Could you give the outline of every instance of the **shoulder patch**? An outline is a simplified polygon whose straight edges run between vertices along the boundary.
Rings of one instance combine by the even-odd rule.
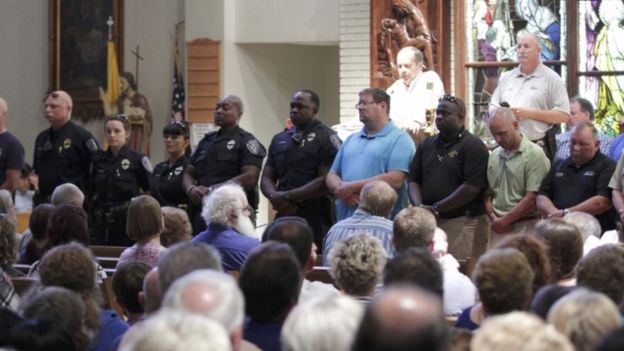
[[[341,141],[339,137],[335,134],[331,134],[333,135],[330,135],[329,139],[333,146],[337,149],[339,149],[341,145]]]
[[[256,139],[249,139],[246,144],[246,148],[254,155],[260,155],[261,153],[261,147],[259,143]]]
[[[142,161],[141,161],[143,166],[145,169],[146,170],[151,173],[152,171],[153,173],[153,167],[151,163],[151,162],[147,156],[143,156]]]
[[[91,139],[87,140],[86,145],[88,150],[93,153],[97,151],[99,148],[98,144],[97,143],[94,138],[89,138]]]

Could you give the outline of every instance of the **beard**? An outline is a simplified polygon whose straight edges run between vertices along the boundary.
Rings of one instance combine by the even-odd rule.
[[[257,239],[260,239],[258,234],[256,232],[255,227],[251,219],[247,216],[241,211],[238,214],[237,220],[230,224],[236,231],[245,236]]]

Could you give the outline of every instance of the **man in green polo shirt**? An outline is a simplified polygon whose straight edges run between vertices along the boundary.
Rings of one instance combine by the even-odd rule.
[[[550,162],[541,147],[531,142],[520,132],[518,122],[512,110],[507,108],[498,108],[492,114],[488,122],[490,130],[499,146],[490,153],[487,173],[489,192],[486,198],[486,213],[491,222],[490,247],[510,235],[522,233],[531,228],[539,218],[535,205],[537,192],[543,179],[550,169]]]

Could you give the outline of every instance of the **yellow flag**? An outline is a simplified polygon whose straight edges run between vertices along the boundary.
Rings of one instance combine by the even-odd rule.
[[[119,70],[116,55],[114,42],[110,39],[107,43],[108,58],[107,63],[107,90],[109,101],[109,106],[114,106],[121,93],[120,91]]]

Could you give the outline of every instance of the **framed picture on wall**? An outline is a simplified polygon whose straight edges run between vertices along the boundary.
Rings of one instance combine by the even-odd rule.
[[[112,38],[115,44],[118,66],[123,68],[123,0],[49,0],[49,90],[65,90],[72,96],[74,103],[72,117],[85,121],[103,117],[102,103],[99,96],[99,88],[107,89],[107,43],[109,32],[109,26],[107,22],[109,17],[113,19]]]

